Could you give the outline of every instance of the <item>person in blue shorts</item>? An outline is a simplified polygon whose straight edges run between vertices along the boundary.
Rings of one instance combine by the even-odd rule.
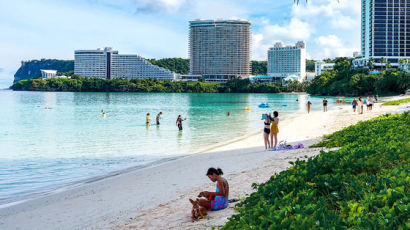
[[[357,102],[356,98],[354,98],[352,102],[353,113],[354,112],[356,112],[356,108],[358,103]]]
[[[207,174],[206,174],[211,181],[217,183],[215,192],[204,191],[199,194],[197,200],[200,206],[205,208],[210,211],[214,211],[224,209],[228,207],[229,203],[229,185],[226,179],[222,177],[223,173],[220,167],[216,169],[212,167],[208,169]]]

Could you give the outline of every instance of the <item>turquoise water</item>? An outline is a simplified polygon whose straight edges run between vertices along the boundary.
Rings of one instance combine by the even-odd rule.
[[[15,92],[7,90],[0,90],[0,204],[23,198],[29,195],[49,191],[84,179],[102,175],[125,168],[144,165],[164,158],[191,153],[247,134],[256,132],[262,128],[261,112],[278,110],[281,117],[291,113],[305,111],[308,97],[313,103],[313,110],[321,109],[321,98],[310,97],[306,95],[288,94],[175,94],[105,93],[37,92]],[[163,111],[161,126],[152,125],[148,128],[145,124],[145,116],[148,111],[154,124],[156,113]],[[180,133],[175,124],[178,113],[187,119],[183,124],[184,130]],[[260,109],[257,105],[266,101],[273,106],[269,109]],[[101,115],[101,108],[108,114],[104,119]],[[250,107],[252,111],[245,111],[244,107]],[[227,118],[227,112],[232,114]]]

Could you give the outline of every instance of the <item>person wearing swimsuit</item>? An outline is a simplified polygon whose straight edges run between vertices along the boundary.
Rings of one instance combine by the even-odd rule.
[[[147,113],[146,118],[146,125],[149,126],[150,126],[150,113]]]
[[[264,114],[262,118],[263,120],[264,118],[264,132],[263,134],[265,147],[265,151],[266,151],[271,148],[271,146],[269,140],[269,135],[271,131],[270,126],[271,120],[271,116],[267,114]]]
[[[323,111],[326,112],[327,112],[327,107],[328,101],[325,97],[323,100]]]
[[[182,121],[186,120],[186,118],[184,119],[182,119],[181,115],[178,115],[178,117],[176,121],[176,124],[180,132],[181,130],[182,132]]]
[[[358,103],[355,97],[352,102],[353,113],[354,112],[356,112],[356,108]]]
[[[156,117],[156,123],[158,127],[160,125],[160,121],[162,113],[163,112],[159,112]]]
[[[279,120],[278,116],[278,112],[276,111],[275,110],[273,114],[274,116],[271,122],[271,142],[270,146],[272,146],[272,149],[275,150],[277,145],[277,135],[279,131],[278,126]],[[275,139],[275,145],[273,145],[273,139]]]
[[[216,169],[212,167],[208,169],[207,174],[208,178],[213,182],[217,182],[216,191],[212,192],[204,191],[199,194],[197,200],[199,205],[205,208],[210,211],[222,210],[228,207],[229,203],[229,185],[226,179],[222,177],[223,173],[220,168]]]

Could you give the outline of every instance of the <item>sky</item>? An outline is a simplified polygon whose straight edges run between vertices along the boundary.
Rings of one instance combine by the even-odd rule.
[[[267,49],[280,40],[286,44],[292,44],[299,40],[304,40],[307,45],[307,55],[309,59],[321,59],[342,56],[352,56],[353,51],[360,51],[360,0],[311,0],[307,3],[303,0],[297,5],[291,0],[0,0],[0,87],[7,87],[12,84],[13,76],[19,67],[21,60],[28,60],[45,58],[74,60],[74,49],[95,49],[101,47],[111,47],[123,54],[138,54],[147,58],[188,57],[188,24],[190,20],[201,19],[246,19],[252,22],[252,60],[267,60]]]

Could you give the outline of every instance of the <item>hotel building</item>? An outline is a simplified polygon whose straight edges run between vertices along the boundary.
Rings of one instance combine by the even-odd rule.
[[[237,78],[248,78],[251,74],[250,56],[251,22],[244,20],[197,20],[189,22],[189,43],[190,73],[191,76],[200,76],[204,77],[205,81],[212,82],[225,82],[230,79]]]
[[[273,77],[275,81],[278,81],[288,77],[294,77],[300,81],[304,79],[306,75],[306,46],[304,41],[298,41],[295,45],[283,46],[285,45],[281,42],[276,43],[273,47],[268,50],[268,69],[267,71],[269,76]]]
[[[392,63],[392,66],[398,66],[399,59],[410,59],[410,0],[361,0],[361,47],[362,59],[353,60],[356,66],[361,66],[366,65],[368,60],[371,58],[378,62],[381,58],[385,58],[387,63],[388,62]]]
[[[326,63],[322,61],[316,61],[315,64],[315,76],[321,75],[323,73],[330,70],[333,70],[335,63]]]
[[[56,78],[57,74],[57,70],[48,70],[40,69],[41,74],[42,78],[43,79],[47,79]]]
[[[74,74],[87,77],[91,77],[111,79],[117,78],[130,79],[134,79],[155,78],[159,80],[175,80],[178,78],[178,74],[168,70],[152,64],[143,58],[137,55],[121,55],[116,51],[109,47],[105,47],[107,48],[94,50],[75,50]]]

